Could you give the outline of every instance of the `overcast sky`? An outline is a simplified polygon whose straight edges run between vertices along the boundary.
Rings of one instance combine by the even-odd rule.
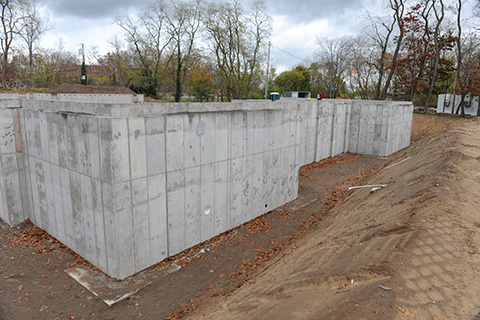
[[[304,62],[298,58],[308,60],[312,57],[315,50],[317,37],[337,37],[347,35],[356,35],[362,31],[362,21],[361,16],[364,8],[374,8],[378,9],[384,6],[385,0],[267,0],[268,12],[272,19],[272,33],[271,40],[273,45],[271,63],[281,71],[292,68]],[[146,6],[149,0],[57,0],[37,0],[43,12],[56,27],[43,37],[42,42],[43,47],[53,48],[58,43],[58,39],[62,39],[66,50],[77,53],[81,43],[85,43],[87,57],[93,46],[98,47],[100,53],[104,54],[111,50],[108,40],[117,34],[121,35],[119,28],[112,23],[115,16],[131,13]]]

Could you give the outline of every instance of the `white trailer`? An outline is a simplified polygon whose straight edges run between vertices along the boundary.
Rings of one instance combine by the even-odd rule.
[[[436,113],[451,113],[452,111],[453,100],[454,94],[441,94],[438,96],[437,109]],[[465,114],[473,116],[480,116],[479,109],[479,97],[477,96],[466,95],[463,103],[465,107]],[[461,101],[461,95],[456,95],[455,100],[455,112],[459,106]]]

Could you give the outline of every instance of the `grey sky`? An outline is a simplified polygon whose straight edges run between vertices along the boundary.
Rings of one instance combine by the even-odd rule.
[[[373,2],[370,0],[267,0],[267,10],[273,21],[272,43],[276,46],[272,50],[272,64],[277,66],[280,71],[291,68],[303,62],[285,53],[281,49],[303,59],[311,58],[316,46],[316,36],[341,36],[358,32],[356,20],[362,9],[362,1]],[[44,12],[55,25],[55,29],[50,32],[44,39],[47,46],[53,47],[58,40],[62,38],[66,50],[76,52],[80,43],[84,43],[87,51],[94,46],[98,48],[100,53],[105,53],[110,50],[108,40],[121,31],[112,23],[115,16],[132,13],[145,7],[150,1],[146,0],[137,0],[133,2],[129,0],[36,0],[43,8]]]
[[[287,15],[292,21],[299,22],[311,21],[325,18],[334,20],[350,13],[354,15],[361,9],[361,0],[302,0],[298,1],[284,0],[277,0],[275,1],[270,1],[270,5],[273,9],[270,13],[281,15]]]
[[[46,6],[51,14],[55,16],[66,17],[91,20],[90,19],[114,17],[119,14],[124,14],[131,10],[135,10],[131,0],[104,0],[100,1],[96,0],[37,0],[39,4]],[[138,0],[133,2],[137,6],[142,7],[149,2],[146,0]]]

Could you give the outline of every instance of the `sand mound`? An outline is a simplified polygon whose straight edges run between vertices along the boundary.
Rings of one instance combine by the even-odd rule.
[[[480,259],[478,246],[480,238],[480,119],[464,122],[462,127],[453,127],[422,140],[397,154],[393,160],[371,178],[368,184],[389,184],[385,188],[372,192],[368,189],[351,190],[346,198],[334,208],[327,218],[319,223],[316,230],[296,244],[298,248],[288,255],[274,261],[264,270],[260,271],[255,283],[243,287],[229,297],[222,297],[210,302],[205,302],[188,317],[194,319],[379,319],[474,319],[479,313],[480,292],[477,287],[480,275]]]
[[[70,93],[93,94],[131,94],[136,95],[136,93],[129,89],[124,87],[106,86],[94,86],[75,84],[62,84],[61,86],[53,90],[51,93],[57,94],[60,93]]]

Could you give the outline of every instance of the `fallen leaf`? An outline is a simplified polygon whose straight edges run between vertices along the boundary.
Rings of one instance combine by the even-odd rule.
[[[42,305],[40,309],[40,312],[42,312],[48,308],[48,305]]]
[[[23,285],[19,285],[18,287],[18,291],[21,291],[23,289]]]
[[[413,312],[410,312],[408,309],[401,306],[397,306],[397,307],[403,314],[403,316],[407,316],[411,318],[415,318],[415,314],[419,313],[418,312],[418,310],[414,310]]]

